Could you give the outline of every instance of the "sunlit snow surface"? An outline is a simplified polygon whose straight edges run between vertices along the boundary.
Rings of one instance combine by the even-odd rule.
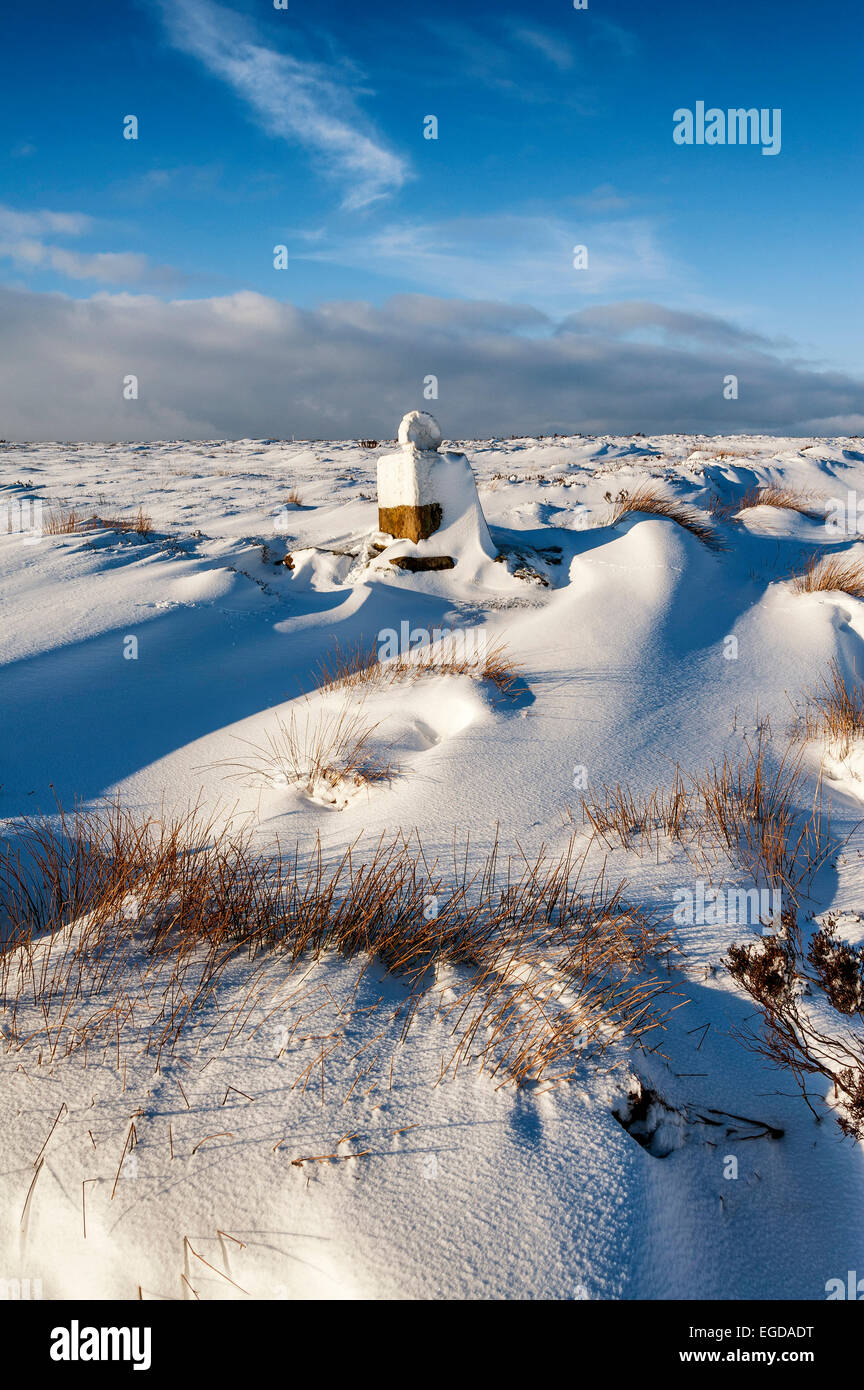
[[[742,748],[760,724],[782,748],[797,708],[837,661],[844,672],[864,676],[864,607],[844,594],[795,594],[788,578],[812,553],[841,548],[864,558],[864,544],[797,513],[761,507],[718,523],[726,548],[715,554],[670,521],[638,515],[611,524],[611,498],[647,481],[700,508],[770,483],[842,502],[852,520],[864,491],[864,440],[663,437],[444,441],[470,458],[500,563],[454,528],[455,569],[414,575],[396,571],[376,551],[375,460],[395,446],[273,441],[4,445],[0,451],[0,499],[12,519],[22,498],[108,520],[145,510],[154,526],[148,537],[99,527],[40,539],[1,533],[0,814],[6,821],[116,794],[142,813],[201,806],[251,829],[258,840],[338,852],[351,842],[416,829],[429,857],[452,861],[454,839],[482,856],[499,830],[503,853],[562,852],[580,820],[578,778],[648,790]],[[254,1297],[824,1298],[826,1281],[864,1267],[864,1161],[823,1107],[817,1124],[789,1076],[774,1071],[731,1035],[753,1011],[719,964],[742,928],[684,927],[670,983],[682,1001],[653,1055],[618,1056],[612,1071],[591,1068],[555,1089],[502,1087],[470,1067],[437,1086],[448,1030],[431,1007],[346,1097],[404,986],[373,963],[355,993],[359,964],[327,958],[294,971],[275,960],[249,1027],[230,1032],[251,980],[247,961],[233,962],[206,1023],[159,1070],[136,1050],[52,1060],[45,1038],[0,1055],[0,1278],[41,1279],[45,1297]],[[470,676],[426,679],[369,695],[368,713],[397,775],[329,804],[277,779],[229,779],[225,764],[315,690],[320,661],[401,629],[502,639],[523,668],[519,689],[504,702]],[[809,911],[842,910],[849,940],[864,908],[861,749],[825,762],[834,829],[851,840],[813,884]],[[712,1108],[760,1119],[785,1130],[783,1140],[748,1139],[673,1120],[662,1159],[636,1143],[612,1114],[637,1073],[681,1116]],[[627,878],[629,897],[671,921],[674,892],[695,876],[680,854],[613,851],[594,843],[584,871]],[[301,989],[315,1021],[285,1048],[282,1023],[266,1022],[267,1002]],[[825,749],[806,746],[803,797],[811,796]],[[308,1085],[297,1084],[329,1036],[343,1039]],[[139,1143],[112,1190],[133,1115]],[[292,1160],[335,1153],[339,1161],[299,1165]],[[738,1179],[724,1178],[726,1156],[738,1157]]]

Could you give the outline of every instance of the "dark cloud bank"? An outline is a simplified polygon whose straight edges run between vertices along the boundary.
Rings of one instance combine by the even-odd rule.
[[[165,302],[155,297],[99,294],[85,300],[4,288],[0,290],[0,436],[16,440],[265,437],[330,438],[391,437],[404,410],[424,404],[438,416],[448,437],[483,437],[515,434],[659,432],[845,434],[864,432],[864,383],[836,371],[821,371],[789,355],[789,344],[771,341],[710,315],[675,311],[643,302],[595,306],[556,323],[532,308],[412,295],[396,297],[378,308],[362,303],[334,303],[304,311],[248,291],[216,299]],[[422,382],[430,375],[438,377],[438,400],[424,403]],[[723,382],[731,373],[738,377],[738,400],[724,400]],[[138,377],[138,400],[123,400],[123,378]]]

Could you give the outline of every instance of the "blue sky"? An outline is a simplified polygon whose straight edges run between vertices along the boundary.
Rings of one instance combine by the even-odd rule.
[[[549,337],[568,316],[581,315],[580,333],[615,305],[658,306],[616,315],[618,340],[686,348],[693,325],[716,321],[715,344],[731,331],[787,367],[857,378],[864,370],[862,335],[862,21],[858,0],[829,0],[825,5],[736,0],[713,6],[673,0],[589,0],[585,11],[566,0],[404,6],[290,1],[283,11],[268,0],[77,1],[76,5],[7,7],[2,24],[7,66],[0,92],[0,283],[31,304],[31,318],[57,308],[56,294],[120,311],[123,296],[187,303],[250,293],[315,315],[320,332],[351,303],[373,311],[401,296],[425,296],[433,320],[446,300],[457,317],[465,301],[520,307],[494,329],[505,338]],[[773,158],[756,146],[678,146],[672,140],[673,112],[702,100],[709,106],[781,108],[782,148]],[[123,139],[123,117],[138,116],[138,140]],[[572,268],[575,244],[588,248],[588,270]],[[424,116],[438,117],[438,140],[423,139]],[[288,268],[273,269],[273,247],[288,246]],[[760,421],[753,401],[748,428]]]

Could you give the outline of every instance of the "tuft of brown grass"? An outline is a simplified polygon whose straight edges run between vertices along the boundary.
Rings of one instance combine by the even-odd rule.
[[[314,712],[308,700],[301,712],[291,709],[287,721],[277,716],[275,729],[267,734],[262,744],[240,739],[248,751],[241,759],[227,760],[220,765],[236,769],[232,775],[241,779],[252,778],[267,785],[295,787],[312,797],[343,806],[347,803],[347,790],[390,779],[393,771],[370,742],[378,725],[369,723],[347,699],[339,710],[318,709]]]
[[[724,549],[723,542],[715,528],[700,510],[676,499],[665,496],[647,484],[639,487],[628,493],[623,492],[617,496],[613,504],[612,525],[629,513],[641,512],[671,520],[693,535],[708,548],[717,551]]]
[[[834,851],[829,813],[822,808],[821,790],[817,788],[812,808],[803,816],[798,807],[802,775],[802,751],[790,743],[779,759],[770,758],[768,738],[761,732],[755,743],[746,743],[743,755],[736,760],[725,756],[721,765],[712,764],[709,770],[693,779],[695,793],[700,800],[704,826],[713,840],[712,849],[718,844],[745,868],[755,882],[765,882],[794,902],[803,883],[808,882]]]
[[[796,593],[822,592],[842,592],[854,598],[864,598],[864,561],[840,554],[823,556],[814,553],[808,560],[803,571],[793,576],[793,588]]]
[[[298,507],[302,507],[303,505],[302,498],[296,490],[292,488],[286,500],[286,505],[292,505]]]
[[[824,505],[811,493],[797,492],[792,489],[766,485],[750,489],[734,506],[735,515],[746,509],[759,506],[765,506],[794,511],[813,520],[821,520],[824,516]]]
[[[864,737],[864,685],[857,681],[848,684],[841,671],[835,658],[830,665],[828,678],[823,678],[822,684],[809,697],[805,711],[799,725],[804,738],[823,738],[835,755],[842,758],[847,755],[854,741]]]
[[[739,758],[725,756],[721,764],[712,764],[706,771],[689,776],[686,786],[677,769],[671,788],[641,795],[622,785],[583,797],[582,819],[609,848],[658,847],[661,834],[682,843],[692,861],[709,880],[719,852],[740,865],[756,883],[765,883],[795,901],[802,884],[809,881],[834,850],[828,811],[823,811],[820,789],[805,813],[799,809],[802,774],[802,750],[792,740],[778,760],[771,757],[768,737],[761,731],[755,743],[747,743]]]
[[[325,690],[359,690],[382,689],[399,682],[424,676],[447,675],[466,675],[488,681],[504,696],[511,694],[520,679],[522,668],[511,656],[505,642],[501,641],[488,647],[484,643],[473,649],[466,643],[458,640],[455,634],[388,659],[381,660],[374,645],[364,646],[345,652],[336,644],[334,655],[318,664],[319,686]]]
[[[633,1043],[664,1024],[657,1004],[669,987],[648,972],[649,961],[673,949],[670,935],[601,877],[585,890],[572,846],[556,860],[544,854],[501,862],[498,842],[472,866],[454,842],[452,871],[445,873],[402,835],[365,847],[353,843],[337,860],[326,863],[320,840],[305,859],[253,852],[249,835],[202,821],[196,811],[172,820],[141,819],[115,802],[104,809],[24,822],[9,833],[0,853],[0,1013],[6,1045],[19,1051],[31,1046],[52,1059],[101,1044],[119,1067],[121,1040],[161,1059],[172,1054],[188,1030],[211,1025],[216,990],[228,965],[242,954],[249,959],[250,982],[227,1037],[248,1027],[252,992],[260,996],[267,959],[281,957],[303,972],[325,952],[377,960],[406,984],[389,1028],[396,1047],[422,1007],[446,1022],[449,1037],[439,1079],[474,1064],[501,1085],[561,1081],[616,1042]]]
[[[153,530],[152,520],[140,506],[134,518],[122,517],[100,517],[93,513],[87,525],[92,529],[103,529],[110,530],[124,534],[135,533],[144,536],[152,534]]]
[[[47,535],[73,534],[84,519],[73,509],[61,505],[56,508],[52,508],[44,519],[42,525],[43,533]]]
[[[661,834],[680,842],[685,838],[692,799],[677,768],[672,785],[668,790],[659,788],[646,795],[635,793],[626,785],[618,784],[613,788],[604,787],[602,793],[592,793],[582,798],[582,820],[591,825],[594,834],[610,847],[632,848],[637,837],[641,844],[655,845]],[[568,818],[573,821],[572,811],[568,806]]]

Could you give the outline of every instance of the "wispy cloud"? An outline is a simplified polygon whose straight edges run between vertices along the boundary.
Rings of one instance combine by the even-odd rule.
[[[442,68],[442,77],[452,82],[473,81],[503,93],[513,100],[535,103],[549,102],[584,109],[587,97],[592,96],[585,83],[550,81],[549,64],[560,73],[573,73],[577,66],[577,60],[569,43],[558,35],[535,24],[526,24],[504,18],[492,27],[481,27],[456,19],[431,17],[422,22],[431,39],[447,54],[447,63]]]
[[[634,33],[618,24],[599,15],[592,9],[591,14],[592,36],[611,46],[621,58],[629,58],[634,56],[639,48],[639,41]]]
[[[517,42],[539,53],[550,63],[560,71],[567,71],[574,67],[575,59],[570,45],[553,33],[535,26],[515,25],[511,30],[512,36]]]
[[[652,220],[643,217],[600,219],[578,215],[571,218],[551,213],[547,215],[523,214],[456,218],[429,223],[397,221],[378,231],[334,239],[297,240],[296,258],[368,270],[400,279],[422,290],[498,300],[526,300],[552,312],[576,306],[587,296],[616,291],[644,292],[647,287],[667,286],[686,278],[686,271],[670,262]],[[588,247],[588,269],[574,269],[573,254],[576,244]]]
[[[348,186],[341,203],[345,209],[358,209],[399,189],[411,174],[406,161],[385,146],[364,117],[347,84],[330,68],[300,59],[259,42],[247,22],[226,8],[204,0],[161,0],[167,33],[173,45],[201,62],[210,73],[226,82],[251,110],[262,129],[271,136],[304,145],[331,177]]]
[[[573,198],[573,204],[588,213],[595,214],[619,213],[624,211],[632,205],[632,199],[622,194],[610,183],[605,183],[597,186],[586,195]]]

